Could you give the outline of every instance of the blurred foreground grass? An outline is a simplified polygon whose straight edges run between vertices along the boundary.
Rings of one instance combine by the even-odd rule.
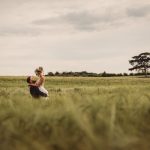
[[[51,78],[47,78],[45,85],[49,92],[49,99],[33,100],[29,93],[25,77],[0,77],[0,150],[77,150],[150,150],[150,79],[140,78],[128,78],[130,77],[122,78],[63,78],[59,77]]]

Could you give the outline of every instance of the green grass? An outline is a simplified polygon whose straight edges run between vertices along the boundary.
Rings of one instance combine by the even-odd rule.
[[[32,98],[29,93],[25,77],[0,77],[0,150],[80,150],[149,150],[150,146],[150,79],[130,77],[116,78],[68,78],[59,77],[51,78],[47,78],[45,86],[49,92],[49,97],[47,100],[43,99],[37,100]]]

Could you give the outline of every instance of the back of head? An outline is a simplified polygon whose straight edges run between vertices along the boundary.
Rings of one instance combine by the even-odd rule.
[[[27,83],[31,83],[31,76],[28,76],[27,79]]]

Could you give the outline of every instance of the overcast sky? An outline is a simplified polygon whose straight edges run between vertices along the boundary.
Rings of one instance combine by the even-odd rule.
[[[46,73],[50,71],[54,72],[57,71],[82,71],[95,72],[99,73],[104,71],[116,73],[123,72],[128,72],[129,65],[128,60],[133,56],[145,51],[150,52],[150,0],[0,0],[0,75],[27,75],[34,74],[34,69],[39,66],[43,66]]]

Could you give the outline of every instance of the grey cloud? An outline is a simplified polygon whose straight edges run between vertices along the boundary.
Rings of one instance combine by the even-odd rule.
[[[35,36],[40,35],[40,31],[38,29],[26,27],[17,27],[19,28],[13,27],[1,27],[0,30],[0,36],[15,36],[13,35],[18,36]]]
[[[150,5],[142,5],[144,6],[139,6],[135,7],[131,6],[128,8],[127,7],[120,9],[112,9],[108,10],[108,9],[103,12],[96,13],[91,11],[83,10],[85,11],[79,11],[69,12],[65,14],[61,15],[60,13],[58,16],[42,19],[36,20],[32,22],[34,25],[49,26],[62,26],[66,25],[71,26],[76,30],[83,31],[97,31],[105,29],[112,27],[117,27],[126,24],[127,20],[130,20],[130,17],[139,17],[143,18],[147,16],[150,12]]]
[[[33,21],[32,23],[36,25],[48,25],[59,24],[59,25],[63,24],[67,24],[72,25],[75,29],[80,30],[94,30],[98,29],[98,26],[101,25],[110,24],[114,23],[116,19],[116,15],[113,15],[109,13],[101,14],[95,14],[91,12],[85,11],[81,11],[83,12],[73,12],[63,15],[57,16],[57,17],[42,19]]]
[[[148,5],[140,7],[132,8],[127,9],[127,15],[133,17],[143,17],[147,16],[150,12],[150,5]]]
[[[93,30],[97,29],[97,25],[102,24],[111,23],[111,21],[114,21],[114,17],[108,14],[102,14],[104,15],[99,14],[95,14],[87,12],[82,12],[78,13],[74,13],[66,14],[68,15],[64,16],[64,20],[68,20],[66,21],[68,22],[76,27],[77,29],[82,30]]]

